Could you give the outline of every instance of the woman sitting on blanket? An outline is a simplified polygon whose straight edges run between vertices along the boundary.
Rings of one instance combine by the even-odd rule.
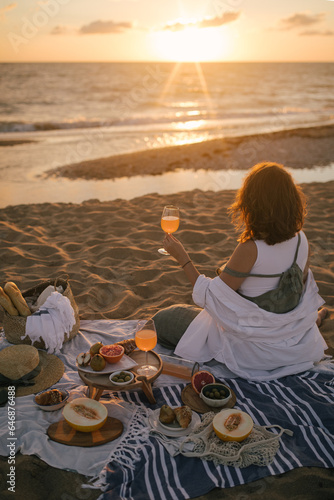
[[[304,196],[299,186],[295,185],[291,176],[282,166],[274,163],[262,163],[254,166],[246,177],[230,209],[234,223],[241,232],[238,244],[228,262],[214,280],[200,274],[182,244],[172,234],[167,234],[164,240],[164,247],[180,264],[193,287],[193,300],[200,308],[187,305],[176,305],[160,311],[154,316],[159,342],[164,347],[175,350],[175,355],[201,362],[207,362],[213,359],[222,363],[235,375],[254,380],[266,380],[276,378],[310,369],[323,358],[327,346],[318,328],[327,313],[326,309],[317,310],[323,303],[309,266],[309,246],[306,236],[302,230],[306,209]]]

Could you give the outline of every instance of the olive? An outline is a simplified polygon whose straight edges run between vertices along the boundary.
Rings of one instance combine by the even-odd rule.
[[[127,375],[124,380],[126,381],[130,381],[131,379],[132,378],[128,375]]]

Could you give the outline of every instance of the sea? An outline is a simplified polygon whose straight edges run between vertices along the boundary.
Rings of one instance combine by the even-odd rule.
[[[45,179],[44,174],[49,169],[82,161],[126,153],[206,141],[211,139],[330,124],[334,124],[334,63],[161,63],[125,63],[0,63],[0,141],[21,140],[30,142],[0,148],[0,208],[9,205],[51,202],[72,202],[77,203],[94,198],[102,201],[120,198],[128,199],[153,192],[164,194],[203,187],[208,176],[212,180],[220,172],[186,171],[169,172],[160,176],[140,176],[104,181],[93,181],[58,179]],[[328,181],[334,179],[334,164],[320,169],[316,165],[309,171],[296,171],[296,182]],[[243,171],[226,177],[233,180],[223,188],[232,189],[240,187]]]

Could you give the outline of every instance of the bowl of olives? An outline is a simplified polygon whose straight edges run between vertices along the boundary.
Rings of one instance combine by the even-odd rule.
[[[204,386],[201,390],[200,397],[208,406],[215,407],[222,407],[226,405],[232,396],[231,390],[223,384],[219,383],[212,383]]]
[[[110,374],[109,379],[111,383],[115,385],[122,386],[129,384],[133,381],[134,377],[134,375],[131,371],[117,371]]]

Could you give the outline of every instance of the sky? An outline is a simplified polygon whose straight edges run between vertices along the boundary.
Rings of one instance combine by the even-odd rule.
[[[125,61],[301,61],[319,62],[334,61],[334,0],[15,0],[0,0],[0,62]]]

